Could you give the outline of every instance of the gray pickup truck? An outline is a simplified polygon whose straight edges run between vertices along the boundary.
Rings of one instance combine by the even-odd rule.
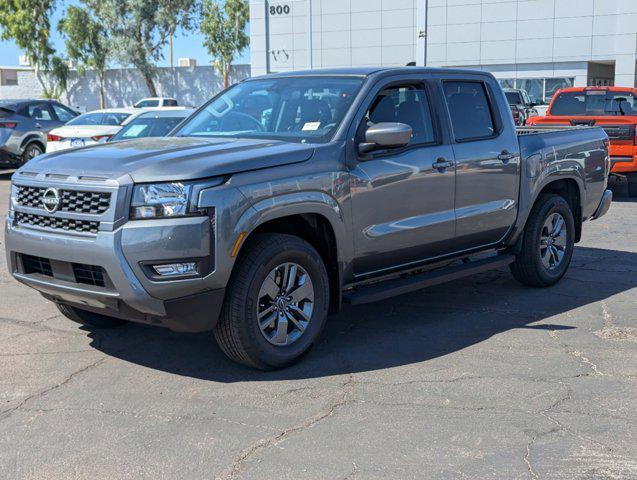
[[[537,288],[553,285],[565,274],[584,221],[606,214],[613,196],[606,188],[610,165],[607,136],[601,128],[515,129],[505,95],[492,75],[483,72],[409,67],[325,70],[279,74],[246,80],[219,94],[176,128],[168,137],[117,142],[37,157],[13,174],[10,207],[6,229],[6,248],[12,275],[57,304],[61,312],[74,321],[98,327],[137,322],[167,327],[176,331],[213,331],[218,344],[231,359],[253,367],[270,370],[291,364],[306,352],[319,336],[329,313],[337,311],[343,302],[355,304],[375,301],[486,270],[509,265],[515,279]]]

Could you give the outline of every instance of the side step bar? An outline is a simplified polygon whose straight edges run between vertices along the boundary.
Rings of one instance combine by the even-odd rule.
[[[485,271],[491,270],[506,266],[515,261],[515,256],[511,254],[501,254],[459,265],[405,277],[388,280],[360,287],[352,292],[344,293],[343,302],[351,304],[361,304],[374,302],[439,284],[444,283]]]

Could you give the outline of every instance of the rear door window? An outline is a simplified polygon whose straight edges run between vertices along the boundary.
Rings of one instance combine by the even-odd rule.
[[[51,111],[49,105],[45,103],[32,103],[28,105],[27,110],[28,116],[35,120],[48,121],[53,120],[53,116]]]
[[[480,82],[447,81],[443,83],[445,98],[450,114],[453,132],[456,141],[466,141],[492,137],[496,130],[494,121],[484,83]]]

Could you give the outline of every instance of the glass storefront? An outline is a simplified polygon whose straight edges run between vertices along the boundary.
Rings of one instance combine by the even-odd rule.
[[[500,85],[504,88],[516,88],[526,90],[534,103],[542,104],[546,104],[550,103],[552,97],[558,89],[572,87],[574,84],[574,77],[557,77],[555,78],[512,79],[499,79]]]

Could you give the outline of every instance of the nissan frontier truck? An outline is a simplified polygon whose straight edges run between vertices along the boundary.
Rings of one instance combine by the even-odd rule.
[[[578,127],[515,128],[504,92],[491,74],[479,71],[407,67],[321,70],[275,74],[242,81],[214,97],[166,137],[121,141],[38,156],[13,174],[5,239],[9,267],[15,279],[37,290],[71,320],[98,328],[136,322],[190,332],[213,331],[220,348],[233,360],[258,369],[278,369],[296,362],[316,341],[331,312],[337,312],[343,303],[358,304],[381,300],[487,270],[508,266],[516,280],[533,287],[551,287],[565,275],[585,222],[606,214],[613,195],[606,189],[610,166],[608,137],[602,128]]]

